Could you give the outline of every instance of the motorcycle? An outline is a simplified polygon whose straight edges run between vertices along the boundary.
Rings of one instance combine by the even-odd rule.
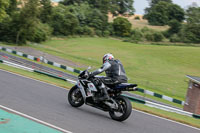
[[[68,94],[68,100],[71,106],[75,107],[79,107],[83,105],[84,103],[87,105],[91,106],[109,113],[110,117],[114,120],[119,121],[123,121],[127,119],[130,115],[132,111],[132,107],[131,103],[128,98],[125,97],[121,95],[123,90],[124,91],[133,91],[137,90],[137,84],[133,84],[123,83],[112,86],[109,86],[108,93],[108,94],[110,98],[107,100],[100,100],[99,102],[98,97],[102,97],[102,92],[96,87],[99,82],[102,82],[99,80],[99,76],[90,77],[89,71],[87,71],[91,68],[88,68],[79,75],[78,78],[77,84],[71,88]]]

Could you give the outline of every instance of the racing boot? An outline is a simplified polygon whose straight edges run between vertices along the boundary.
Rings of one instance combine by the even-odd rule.
[[[103,101],[111,99],[110,98],[108,94],[107,89],[105,85],[104,85],[99,88],[102,90],[103,94],[102,96],[98,98],[98,100]]]

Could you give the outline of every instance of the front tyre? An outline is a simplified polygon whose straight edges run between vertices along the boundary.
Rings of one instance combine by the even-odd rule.
[[[81,93],[80,90],[76,84],[75,86],[73,86],[70,90],[68,94],[68,100],[71,106],[75,107],[79,107],[83,105],[84,103],[84,101]]]
[[[109,114],[112,119],[119,121],[123,121],[127,119],[130,115],[132,111],[132,107],[131,103],[128,98],[121,96],[117,97],[115,100],[117,103],[119,107],[118,106],[118,110],[115,110],[109,111]]]

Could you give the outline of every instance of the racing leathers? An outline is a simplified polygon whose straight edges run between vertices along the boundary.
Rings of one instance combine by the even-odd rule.
[[[107,94],[107,89],[105,85],[110,86],[108,85],[113,85],[123,83],[127,83],[127,79],[124,68],[120,61],[118,60],[109,60],[105,62],[102,66],[102,67],[96,70],[91,73],[91,76],[94,76],[99,74],[105,71],[106,75],[106,77],[102,77],[98,78],[104,83],[101,83],[98,87],[103,91],[104,95],[103,99],[109,99],[108,92]]]

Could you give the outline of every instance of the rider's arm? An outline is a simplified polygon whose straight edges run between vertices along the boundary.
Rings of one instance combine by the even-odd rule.
[[[103,72],[112,66],[111,65],[108,61],[104,63],[101,68],[98,69],[92,72],[91,73],[92,77],[93,76],[97,75]]]

